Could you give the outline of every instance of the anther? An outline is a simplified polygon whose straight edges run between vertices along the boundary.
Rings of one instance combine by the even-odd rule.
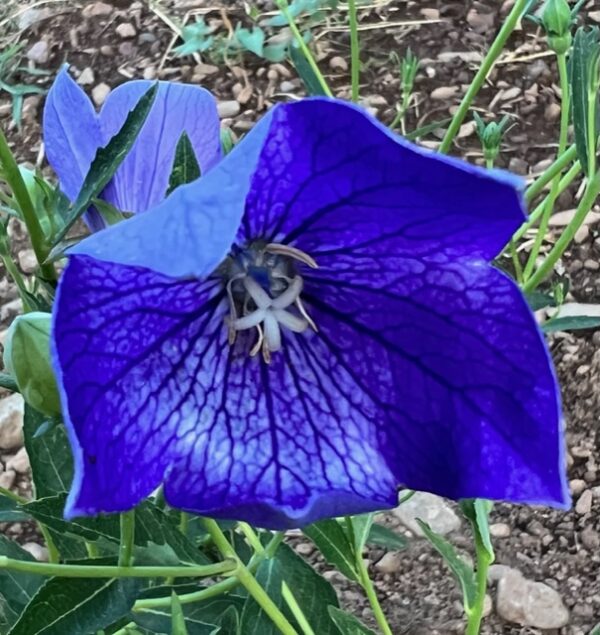
[[[278,243],[270,243],[265,246],[264,251],[273,254],[286,256],[302,262],[312,268],[318,268],[317,262],[309,255],[297,248],[291,246]]]

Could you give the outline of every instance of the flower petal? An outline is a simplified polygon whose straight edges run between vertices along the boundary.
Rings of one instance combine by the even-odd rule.
[[[195,276],[201,278],[213,272],[227,254],[236,235],[246,204],[246,197],[265,139],[269,132],[272,115],[266,115],[235,149],[212,169],[194,182],[179,187],[159,205],[147,211],[90,236],[69,250],[69,254],[87,255],[107,262],[147,268],[164,275],[175,277]]]
[[[59,178],[62,190],[71,201],[75,200],[97,150],[102,144],[102,135],[95,111],[91,102],[79,85],[71,78],[65,64],[58,74],[46,98],[43,115],[43,132],[46,155],[51,166]]]
[[[377,411],[373,418],[379,429],[381,451],[398,482],[408,487],[457,499],[474,497],[565,506],[570,502],[565,476],[564,446],[558,387],[546,347],[533,317],[517,286],[506,276],[485,263],[397,261],[391,251],[378,257],[338,257],[335,268],[325,261],[322,270],[312,271],[306,276],[304,299],[319,329],[319,336],[330,348],[333,357],[353,378],[352,394],[370,394]]]
[[[214,97],[206,90],[197,86],[164,82],[160,82],[154,103],[141,131],[132,148],[103,193],[103,197],[119,209],[130,212],[145,211],[163,201],[167,190],[177,143],[183,132],[187,134],[195,151],[202,173],[208,172],[221,158],[220,139],[220,124]],[[100,121],[104,145],[119,131],[129,113],[143,95],[153,85],[152,81],[138,80],[125,83],[110,93],[100,113]]]
[[[280,106],[274,113],[270,134],[265,143],[248,198],[248,211],[244,218],[245,238],[264,236],[272,240],[294,244],[313,256],[323,249],[351,248],[363,241],[380,240],[382,227],[395,238],[394,246],[412,257],[422,250],[444,252],[455,257],[466,255],[488,259],[495,257],[524,219],[519,193],[520,180],[507,173],[488,171],[458,160],[420,149],[393,134],[358,107],[334,100],[313,99]]]
[[[331,379],[328,372],[335,361],[321,341],[292,339],[270,367],[247,355],[254,335],[242,334],[234,347],[229,347],[223,318],[228,313],[221,286],[211,282],[180,282],[140,268],[126,267],[78,256],[71,259],[60,284],[54,326],[53,356],[62,392],[63,408],[76,456],[76,474],[66,511],[67,516],[124,510],[134,505],[165,479],[165,493],[170,504],[211,516],[241,519],[272,528],[298,526],[331,515],[357,513],[393,506],[397,499],[395,482],[377,446],[377,430],[371,419],[378,413],[362,393],[351,395],[347,371]]]

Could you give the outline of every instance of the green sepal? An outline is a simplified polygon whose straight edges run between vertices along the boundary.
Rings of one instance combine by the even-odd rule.
[[[26,402],[43,414],[50,416],[59,415],[61,411],[60,400],[54,374],[50,360],[50,353],[51,313],[33,312],[16,317],[8,331],[4,351],[3,359],[5,367],[14,378],[21,393]]]
[[[541,23],[547,35],[549,47],[556,53],[561,55],[566,53],[569,49],[572,43],[571,27],[572,25],[572,15],[569,3],[565,0],[546,0],[541,12]]]
[[[201,170],[190,139],[185,130],[181,135],[176,146],[174,159],[170,175],[168,188],[166,194],[167,196],[178,187],[191,182],[197,179],[201,176]]]

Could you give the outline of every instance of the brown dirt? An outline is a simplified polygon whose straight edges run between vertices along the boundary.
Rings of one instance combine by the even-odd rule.
[[[600,619],[600,477],[597,463],[600,402],[598,389],[600,374],[599,333],[586,332],[578,335],[559,334],[552,339],[552,350],[563,387],[569,451],[569,478],[583,481],[577,487],[594,491],[592,511],[584,514],[497,504],[491,521],[510,525],[510,536],[495,540],[498,562],[518,568],[527,577],[555,587],[572,613],[569,626],[559,631],[563,635],[585,635]],[[240,114],[222,123],[241,135],[273,102],[302,94],[301,84],[288,64],[271,65],[250,55],[214,66],[208,56],[201,67],[191,58],[180,59],[169,54],[174,32],[145,2],[112,2],[114,9],[105,17],[82,17],[83,2],[59,2],[42,6],[48,16],[24,30],[12,30],[4,39],[26,42],[25,51],[39,39],[49,42],[49,59],[42,67],[54,72],[67,60],[75,76],[88,67],[94,71],[93,87],[105,82],[111,88],[133,77],[160,78],[201,83],[224,101],[240,100]],[[363,33],[362,95],[383,122],[392,121],[400,91],[397,71],[388,58],[392,50],[402,55],[409,45],[423,61],[417,84],[416,105],[409,116],[409,127],[444,118],[452,113],[511,1],[401,0],[362,13],[361,23],[377,27]],[[512,37],[510,45],[475,103],[482,114],[513,115],[515,124],[506,137],[498,164],[532,178],[541,172],[554,155],[557,135],[557,99],[556,72],[539,33],[532,25],[525,25]],[[382,575],[373,569],[377,587],[395,633],[458,633],[462,629],[460,595],[439,557],[422,540],[413,540],[397,573]],[[599,302],[600,279],[594,267],[584,267],[585,261],[597,261],[600,251],[596,228],[592,225],[588,236],[566,254],[563,265],[571,279],[572,296],[579,301]],[[24,159],[34,163],[40,154],[40,97],[26,98],[23,131],[16,131],[7,112],[7,95],[0,93],[0,122]],[[246,20],[241,2],[211,3],[201,0],[169,0],[159,4],[162,14],[179,19],[193,19],[189,12],[197,11],[221,28]],[[316,30],[319,62],[339,96],[348,96],[348,75],[331,62],[334,57],[350,58],[347,34],[326,31],[337,24],[332,20]],[[343,602],[372,623],[363,595],[333,574],[329,574],[340,590]],[[483,159],[471,124],[465,125],[454,152],[479,163]],[[0,271],[0,320],[5,328],[13,314],[16,289]],[[537,631],[508,624],[492,612],[482,632],[490,634],[533,633]],[[135,25],[136,37],[124,40],[116,35],[115,28],[124,21]],[[577,187],[560,196],[559,210],[574,208]],[[469,537],[460,531],[451,538],[462,550],[469,550]],[[585,8],[600,20],[597,1],[590,0]],[[390,26],[400,21],[420,20],[418,25]],[[369,558],[375,563],[384,552],[372,549]],[[12,2],[14,10],[24,9],[28,2]],[[424,141],[431,146],[437,141],[435,134]],[[40,78],[34,81],[47,86],[48,80]],[[258,3],[261,8],[271,8],[268,2]],[[20,238],[16,248],[26,246]]]

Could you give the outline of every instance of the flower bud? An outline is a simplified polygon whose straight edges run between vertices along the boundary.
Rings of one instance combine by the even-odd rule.
[[[500,122],[491,122],[486,125],[479,115],[475,111],[474,116],[477,127],[477,132],[480,139],[486,162],[494,162],[499,153],[502,140],[505,131],[508,125],[509,121],[508,117],[504,117]]]
[[[12,323],[7,335],[4,351],[4,363],[6,370],[12,374],[25,401],[35,409],[47,415],[56,415],[61,413],[60,402],[55,377],[51,365],[49,348],[51,325],[51,317],[50,313],[33,312],[17,317]]]
[[[572,42],[571,27],[573,21],[570,7],[567,0],[547,0],[543,8],[542,7],[541,20],[542,24],[547,35],[549,47],[558,54],[563,54],[567,52],[570,47]]]

